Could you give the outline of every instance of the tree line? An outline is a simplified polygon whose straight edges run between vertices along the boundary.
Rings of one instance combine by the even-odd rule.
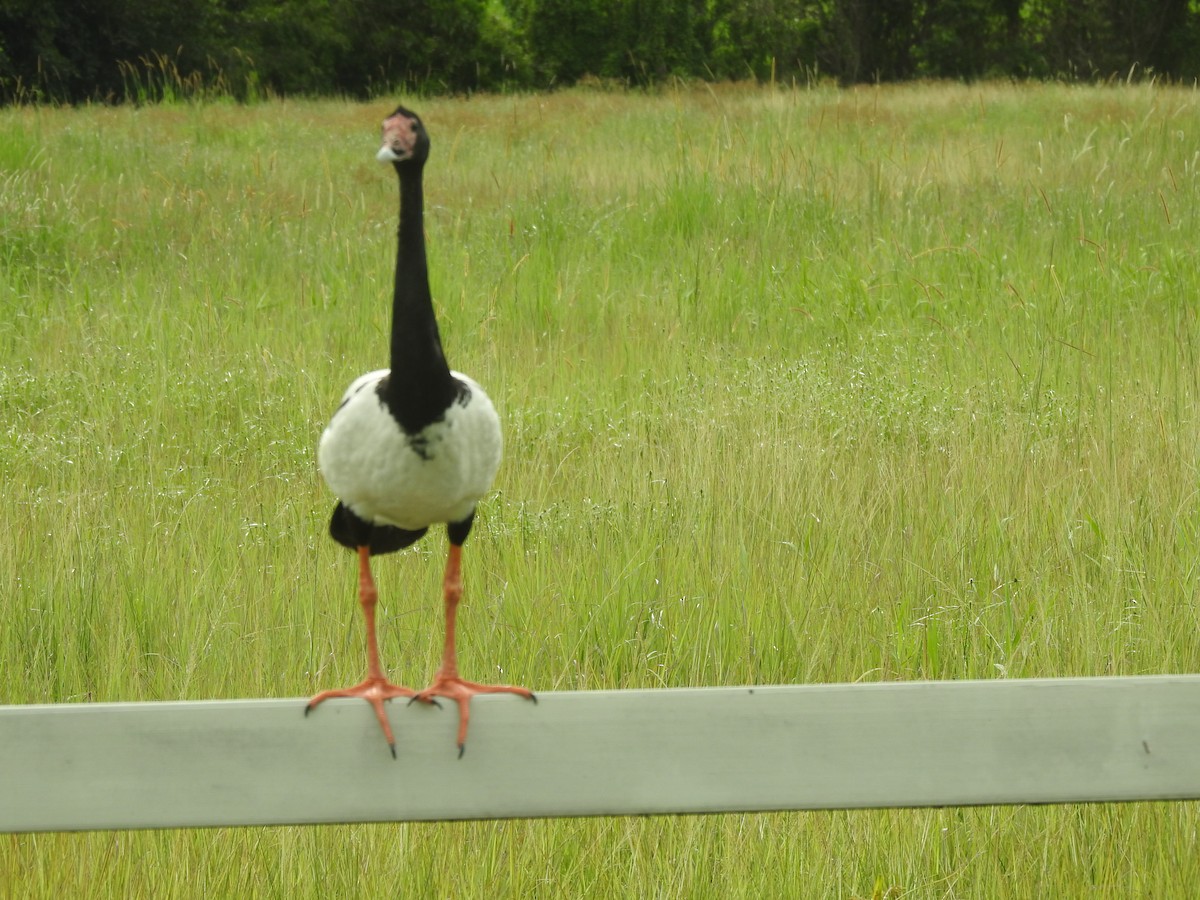
[[[635,87],[673,79],[873,82],[929,78],[974,79],[1002,77],[1096,79],[1147,75],[1188,82],[1200,77],[1200,0],[0,0],[0,101],[117,102],[182,90],[215,90],[243,99],[266,94],[369,96],[402,88],[432,93],[558,87],[591,78]]]

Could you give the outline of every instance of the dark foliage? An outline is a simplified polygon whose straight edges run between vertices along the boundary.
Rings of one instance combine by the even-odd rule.
[[[844,83],[918,78],[1055,77],[1094,79],[1149,74],[1188,82],[1200,76],[1200,0],[226,0],[0,0],[0,101],[115,101],[155,99],[173,88],[210,90],[240,98],[264,93],[368,96],[403,88],[442,92],[565,85],[588,76],[630,85],[649,85],[671,78],[804,80],[828,76]]]

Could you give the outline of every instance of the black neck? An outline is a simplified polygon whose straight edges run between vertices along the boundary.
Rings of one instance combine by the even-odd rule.
[[[440,419],[455,397],[456,388],[442,349],[430,292],[424,236],[422,171],[418,166],[400,170],[400,209],[390,354],[391,371],[383,397],[388,409],[406,431],[415,432]]]

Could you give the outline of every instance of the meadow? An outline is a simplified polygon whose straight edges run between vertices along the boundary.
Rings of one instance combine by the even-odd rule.
[[[836,90],[690,86],[647,94],[577,89],[552,94],[411,100],[433,134],[426,184],[431,275],[448,359],[487,387],[504,421],[506,460],[466,547],[459,650],[463,675],[544,690],[1200,672],[1200,497],[1199,493],[1200,93],[1165,85],[923,85]],[[358,374],[385,364],[396,213],[395,176],[374,161],[379,123],[395,102],[274,101],[245,106],[214,99],[143,106],[0,109],[0,532],[0,704],[302,696],[359,680],[364,664],[353,559],[324,533],[332,502],[315,468],[315,443],[344,388]],[[1194,897],[1200,889],[1200,812],[1195,804],[1140,804],[25,835],[0,838],[0,895],[164,897]],[[440,653],[442,534],[379,562],[381,655],[396,681],[423,686]]]

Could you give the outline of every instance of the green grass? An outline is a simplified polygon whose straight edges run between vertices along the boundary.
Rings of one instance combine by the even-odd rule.
[[[435,144],[426,182],[432,275],[449,359],[486,385],[504,419],[507,458],[467,548],[460,648],[463,673],[547,689],[1200,672],[1200,496],[1197,492],[1200,94],[1183,88],[927,85],[850,91],[688,90],[649,96],[588,92],[421,102]],[[0,703],[302,696],[362,677],[362,639],[351,558],[324,536],[330,500],[315,470],[314,444],[341,391],[356,374],[384,364],[395,217],[395,177],[372,160],[384,104],[276,101],[243,108],[227,104],[0,110],[0,474],[8,511],[0,528]],[[1194,897],[1200,885],[1195,804],[1126,805],[18,836],[0,842],[0,883],[23,896],[456,896]],[[441,536],[379,564],[382,656],[397,681],[423,685],[436,663],[440,640]]]

